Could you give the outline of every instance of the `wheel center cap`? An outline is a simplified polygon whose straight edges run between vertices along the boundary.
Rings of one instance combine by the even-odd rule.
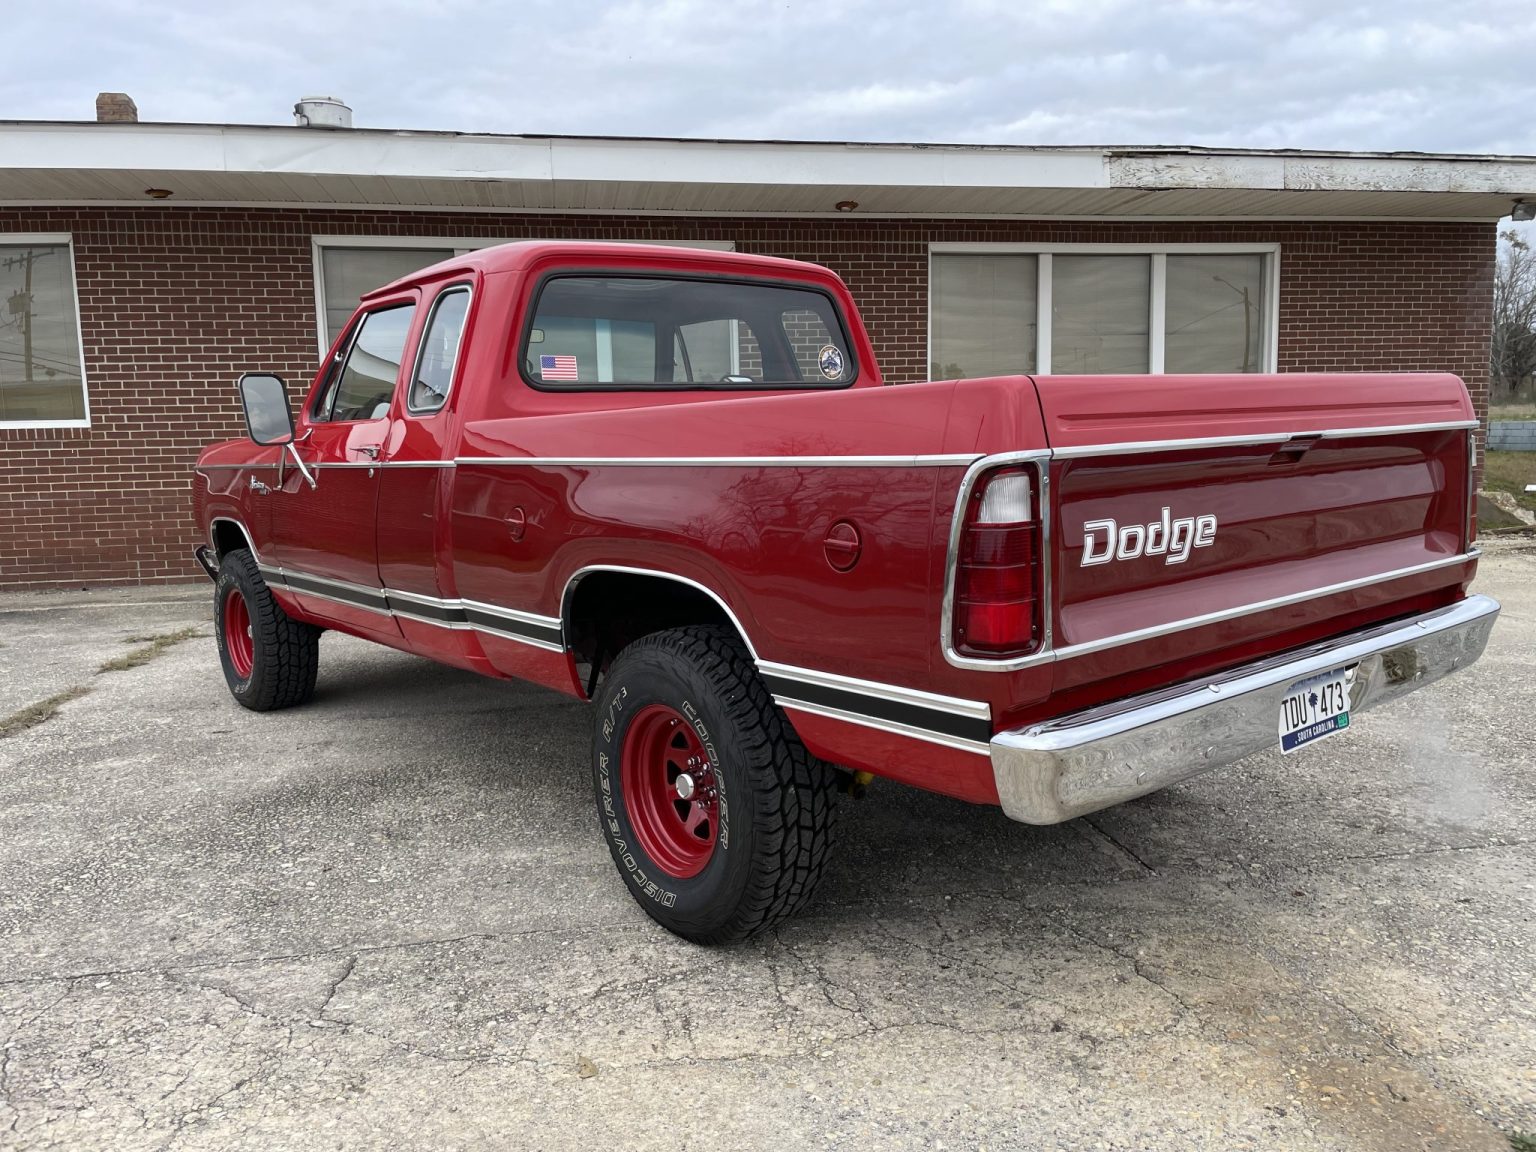
[[[695,781],[689,773],[682,773],[675,779],[674,786],[678,798],[685,801],[691,799],[695,791]]]

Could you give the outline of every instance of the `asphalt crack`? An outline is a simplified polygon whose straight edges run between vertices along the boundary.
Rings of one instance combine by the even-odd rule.
[[[1102,827],[1091,816],[1084,816],[1079,819],[1098,836],[1126,857],[1147,874],[1151,876],[1158,876],[1158,871],[1128,845]]]
[[[326,1013],[342,984],[346,982],[354,973],[359,959],[358,955],[354,954],[347,958],[339,975],[330,983],[323,1001],[315,1014],[315,1019],[322,1021],[326,1020]]]

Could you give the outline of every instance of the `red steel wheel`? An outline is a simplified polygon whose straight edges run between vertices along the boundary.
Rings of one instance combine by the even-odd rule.
[[[629,723],[621,754],[621,785],[626,814],[639,844],[649,858],[674,879],[687,879],[698,875],[710,861],[715,849],[718,831],[719,803],[715,770],[695,729],[680,712],[664,704],[652,704],[642,709]]]
[[[231,665],[239,678],[246,680],[250,678],[254,665],[254,646],[250,614],[244,597],[239,588],[231,586],[223,602],[223,627],[225,643]]]

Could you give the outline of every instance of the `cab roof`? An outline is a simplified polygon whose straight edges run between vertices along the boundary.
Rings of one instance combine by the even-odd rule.
[[[520,271],[538,263],[563,260],[582,265],[633,265],[638,262],[679,269],[704,266],[713,271],[737,272],[783,278],[840,281],[828,268],[806,262],[760,255],[674,245],[618,243],[568,240],[532,240],[511,242],[470,251],[423,268],[362,295],[363,302],[463,272],[474,271],[489,274]]]

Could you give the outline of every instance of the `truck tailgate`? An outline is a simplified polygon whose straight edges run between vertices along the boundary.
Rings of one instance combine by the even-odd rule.
[[[1298,643],[1455,599],[1472,573],[1468,527],[1472,409],[1462,382],[1447,374],[1290,374],[1273,376],[1037,377],[1035,381],[1053,454],[1049,500],[1053,541],[1051,635],[1058,693],[1114,677],[1126,692],[1199,674]]]

